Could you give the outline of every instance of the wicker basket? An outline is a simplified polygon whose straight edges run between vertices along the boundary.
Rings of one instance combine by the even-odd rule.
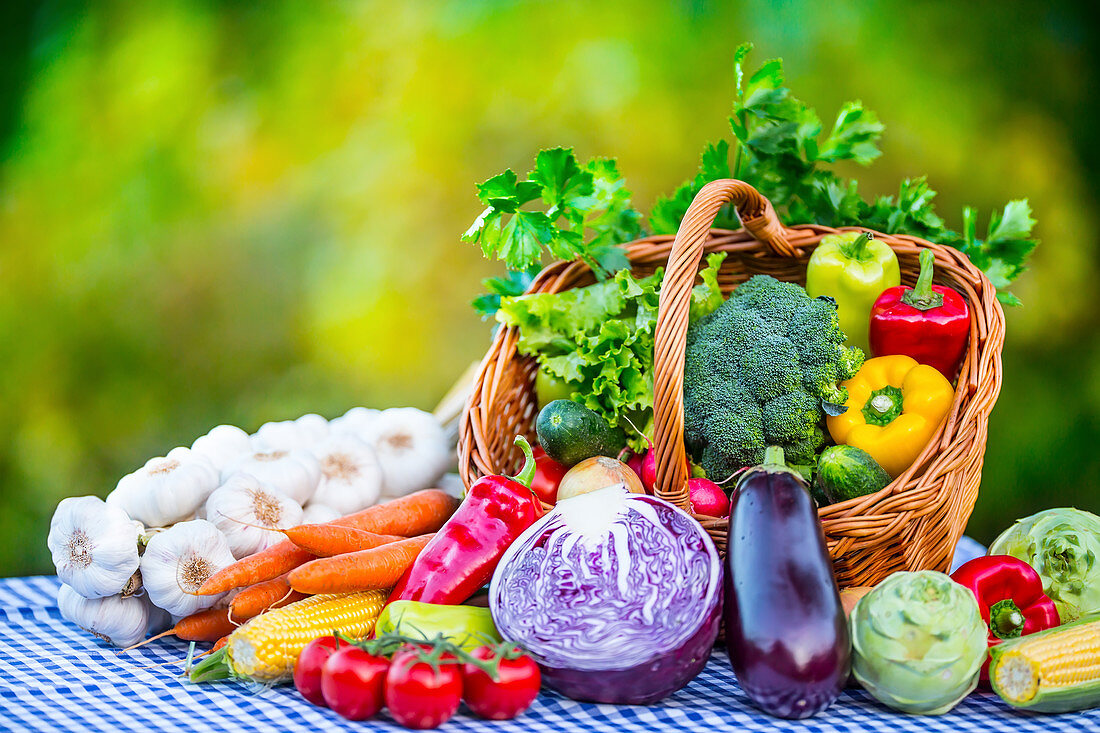
[[[958,251],[913,237],[874,233],[897,253],[904,283],[914,285],[919,269],[918,254],[925,247],[935,254],[936,280],[963,293],[972,313],[969,344],[950,413],[913,465],[881,492],[821,508],[820,515],[839,584],[843,587],[875,584],[894,571],[922,569],[947,570],[954,547],[972,511],[980,481],[989,415],[1000,389],[1004,317],[991,282]],[[725,294],[756,273],[804,284],[808,257],[824,235],[845,231],[812,224],[786,228],[779,221],[770,203],[747,183],[725,179],[707,184],[697,195],[675,236],[653,236],[625,245],[636,275],[645,276],[668,263],[662,288],[655,339],[654,410],[657,473],[656,494],[687,510],[682,384],[690,294],[704,253],[727,252],[718,280]],[[534,359],[518,355],[516,329],[500,329],[477,373],[459,434],[459,470],[467,486],[479,476],[517,469],[521,455],[511,440],[518,432],[531,437],[536,413]],[[578,262],[556,262],[541,272],[527,292],[558,292],[594,282],[588,266]],[[733,201],[744,228],[735,232],[710,228],[721,206]],[[727,519],[695,515],[724,552]]]

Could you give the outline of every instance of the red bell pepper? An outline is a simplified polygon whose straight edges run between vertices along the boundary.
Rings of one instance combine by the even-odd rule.
[[[969,310],[966,302],[959,293],[950,288],[932,284],[934,255],[929,249],[923,249],[920,254],[920,273],[915,287],[899,286],[888,288],[880,294],[871,309],[869,331],[871,349],[874,356],[897,355],[908,355],[920,363],[934,367],[950,380],[956,376],[966,349],[970,323]]]
[[[524,437],[518,435],[515,442],[524,452],[525,462],[517,477],[486,476],[479,479],[470,487],[459,508],[427,544],[391,592],[389,602],[402,599],[430,603],[456,605],[466,601],[481,587],[489,581],[501,557],[514,540],[542,515],[542,505],[530,487],[536,464],[531,447]]]
[[[962,565],[951,575],[952,579],[971,590],[976,598],[983,618],[989,627],[988,646],[993,647],[1005,640],[1058,626],[1060,619],[1054,602],[1044,594],[1041,576],[1027,563],[1009,555],[991,555],[976,558]],[[981,670],[981,680],[988,680],[988,656]]]
[[[533,452],[536,468],[531,484],[531,488],[541,501],[550,504],[556,504],[558,487],[568,468],[549,457],[541,446],[535,446]]]

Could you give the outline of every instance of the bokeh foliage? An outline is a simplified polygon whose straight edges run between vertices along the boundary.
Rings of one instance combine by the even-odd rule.
[[[861,98],[887,124],[883,158],[860,176],[866,194],[889,192],[901,177],[928,174],[946,217],[968,202],[986,211],[1012,197],[1030,196],[1043,242],[1028,273],[1014,289],[1026,306],[1009,312],[1004,389],[991,421],[984,483],[969,531],[984,542],[1017,516],[1055,504],[1100,510],[1100,346],[1095,292],[1098,246],[1097,32],[1086,10],[1066,4],[998,3],[635,2],[215,3],[47,3],[10,12],[0,42],[0,340],[0,575],[49,572],[44,534],[54,505],[66,495],[108,492],[122,474],[225,421],[247,428],[311,411],[333,416],[356,404],[430,406],[487,345],[488,329],[467,305],[493,267],[458,239],[478,211],[473,184],[507,167],[524,168],[539,147],[575,146],[580,156],[616,155],[641,208],[694,173],[701,143],[725,135],[731,95],[733,49],[742,39],[756,42],[758,58],[784,56],[791,87],[828,119],[844,99]]]

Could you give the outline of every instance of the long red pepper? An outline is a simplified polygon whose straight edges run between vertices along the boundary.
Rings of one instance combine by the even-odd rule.
[[[934,256],[931,250],[923,249],[920,254],[920,274],[915,287],[899,286],[889,288],[881,293],[871,308],[869,328],[870,345],[874,356],[897,355],[908,355],[920,363],[932,366],[950,380],[956,376],[966,349],[970,322],[968,305],[960,294],[951,288],[932,284]]]
[[[990,555],[976,558],[960,566],[951,576],[954,581],[970,589],[976,597],[983,618],[989,627],[988,646],[993,647],[1005,640],[1060,625],[1060,618],[1054,603],[1044,592],[1041,577],[1028,563],[1008,555]],[[988,657],[982,667],[981,680],[988,680]]]
[[[489,581],[502,555],[515,539],[542,515],[542,506],[530,487],[536,466],[531,447],[525,438],[517,435],[516,442],[524,452],[525,462],[517,477],[495,476],[482,477],[470,487],[462,503],[449,520],[425,547],[391,592],[389,602],[401,599],[441,604],[459,604],[470,598],[478,589]]]

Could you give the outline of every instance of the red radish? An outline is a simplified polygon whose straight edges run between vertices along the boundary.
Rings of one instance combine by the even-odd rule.
[[[656,480],[656,456],[654,448],[650,447],[645,454],[642,463],[642,469],[640,475],[643,485],[647,493],[653,494]]]
[[[728,516],[730,509],[730,501],[720,486],[711,480],[704,478],[691,478],[688,482],[689,502],[692,513],[716,517],[723,517]]]
[[[648,493],[652,493],[652,489],[651,485],[646,485],[643,475],[643,463],[645,459],[646,453],[633,453],[630,458],[626,461],[627,464],[635,474],[642,478],[643,482],[643,485]]]

